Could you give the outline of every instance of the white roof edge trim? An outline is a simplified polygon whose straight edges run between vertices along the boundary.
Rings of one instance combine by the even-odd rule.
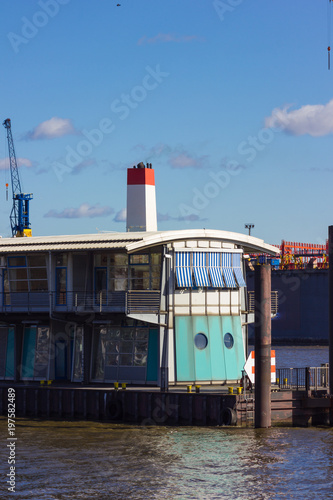
[[[140,241],[129,243],[126,247],[128,253],[132,253],[142,249],[168,243],[174,241],[200,239],[219,240],[224,242],[233,243],[240,246],[248,252],[255,253],[265,253],[271,255],[277,255],[281,252],[277,247],[267,244],[261,239],[243,234],[219,230],[194,229],[190,230],[166,231],[153,234],[148,234]]]

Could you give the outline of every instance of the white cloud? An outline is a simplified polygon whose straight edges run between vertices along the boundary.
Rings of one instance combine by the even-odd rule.
[[[185,151],[173,156],[170,160],[170,165],[174,168],[180,168],[178,169],[187,168],[204,168],[207,162],[208,156],[196,157],[190,153]]]
[[[32,167],[32,163],[29,159],[23,158],[17,158],[17,163],[18,167]],[[10,162],[8,157],[6,158],[0,159],[0,170],[9,170],[10,166]]]
[[[48,120],[41,123],[31,131],[26,134],[25,138],[29,140],[49,139],[75,134],[77,133],[75,129],[72,124],[71,120],[57,117],[53,117]]]
[[[117,212],[113,220],[115,221],[113,222],[126,222],[127,216],[127,212],[126,208],[124,208]]]
[[[297,109],[291,110],[289,105],[282,108],[275,108],[270,116],[265,119],[265,126],[268,128],[280,128],[289,133],[295,135],[303,135],[307,134],[316,137],[328,135],[333,133],[333,99],[324,105],[320,104],[314,105],[305,105]]]
[[[55,218],[64,218],[68,219],[79,218],[87,218],[104,217],[110,215],[115,211],[110,207],[102,207],[98,205],[90,205],[87,203],[83,203],[77,208],[67,208],[60,212],[52,209],[44,215],[44,217]]]
[[[161,213],[157,213],[157,218],[158,222],[176,221],[180,222],[185,221],[195,222],[193,221],[204,221],[208,220],[204,218],[200,218],[199,216],[195,214],[191,214],[186,216],[180,216],[174,217],[167,213],[163,214]]]

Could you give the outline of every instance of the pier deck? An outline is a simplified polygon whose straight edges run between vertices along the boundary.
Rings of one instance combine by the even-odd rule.
[[[161,392],[158,388],[136,387],[117,390],[103,387],[62,385],[10,384],[0,383],[0,415],[7,417],[8,399],[8,387],[15,388],[15,403],[16,417],[70,420],[89,420],[133,423],[139,425],[167,425],[214,426],[227,425],[254,426],[254,393],[238,394],[228,394],[228,387],[214,386],[202,386],[199,393],[195,392],[187,393],[187,386],[170,388],[168,392]],[[279,390],[274,386],[271,396],[272,425],[293,425],[297,426],[320,425],[329,425],[329,414],[333,406],[333,400],[325,389],[318,391],[312,390]]]

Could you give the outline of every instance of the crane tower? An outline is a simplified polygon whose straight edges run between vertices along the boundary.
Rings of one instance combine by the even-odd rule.
[[[11,129],[11,120],[7,118],[3,123],[3,124],[7,131],[11,178],[13,200],[13,204],[10,216],[11,229],[13,237],[18,237],[31,236],[31,226],[29,220],[29,202],[33,197],[32,193],[28,194],[22,193],[21,185],[15,152],[13,139]]]

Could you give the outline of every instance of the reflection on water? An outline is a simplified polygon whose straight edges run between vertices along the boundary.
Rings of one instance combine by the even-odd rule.
[[[17,423],[17,493],[1,497],[38,500],[64,499],[134,499],[233,499],[325,499],[332,498],[333,478],[333,429],[315,428],[275,428],[262,430],[234,428],[164,427],[145,427],[89,422],[47,422],[19,419]],[[0,429],[4,449],[6,435],[7,421],[0,419]]]

